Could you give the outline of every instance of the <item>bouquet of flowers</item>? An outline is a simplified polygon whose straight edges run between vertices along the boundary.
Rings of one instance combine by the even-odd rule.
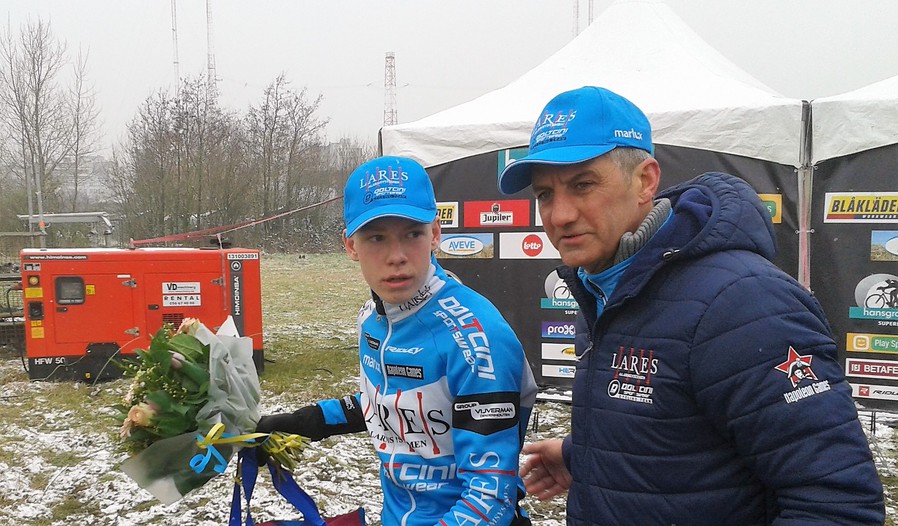
[[[197,320],[186,318],[176,332],[171,325],[163,326],[154,336],[148,349],[136,351],[136,360],[120,363],[125,375],[133,379],[120,409],[122,421],[120,435],[124,448],[134,454],[122,463],[122,470],[164,504],[173,503],[224,471],[236,448],[261,446],[282,467],[292,471],[307,439],[294,435],[253,433],[259,418],[260,387],[252,356],[252,339],[238,336],[232,318],[228,318],[217,333],[213,333]]]

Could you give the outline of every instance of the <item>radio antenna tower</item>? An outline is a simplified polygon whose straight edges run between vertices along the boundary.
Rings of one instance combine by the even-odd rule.
[[[573,12],[572,19],[573,17],[572,32],[572,37],[576,37],[579,33],[579,0],[573,0]]]
[[[398,124],[398,114],[396,106],[396,85],[395,62],[395,56],[393,52],[386,52],[384,86],[385,93],[384,108],[384,118],[383,122],[384,126],[394,125]]]
[[[588,3],[588,25],[591,25],[594,20],[594,0],[589,0]]]
[[[174,69],[175,89],[176,93],[179,88],[180,84],[178,48],[177,29],[176,6],[176,0],[171,0],[172,35],[173,47],[173,63]]]
[[[216,85],[216,80],[215,61],[213,43],[211,0],[206,0],[207,26],[207,84],[211,90],[215,91]]]

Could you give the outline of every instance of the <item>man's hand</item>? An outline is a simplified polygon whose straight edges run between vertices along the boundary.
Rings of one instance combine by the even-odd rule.
[[[572,479],[570,473],[564,463],[562,452],[562,440],[548,440],[525,444],[521,453],[528,455],[520,470],[520,474],[523,479],[527,493],[533,495],[539,499],[545,501],[564,493],[570,488]]]

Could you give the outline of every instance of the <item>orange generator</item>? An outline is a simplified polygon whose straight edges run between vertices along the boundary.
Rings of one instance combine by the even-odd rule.
[[[146,349],[153,335],[167,322],[177,328],[184,318],[197,318],[213,331],[231,315],[241,336],[252,337],[256,368],[261,373],[263,365],[260,259],[260,251],[237,248],[213,249],[176,248],[138,248],[134,249],[25,249],[20,251],[25,321],[25,344],[29,377],[33,379],[74,379],[92,382],[121,376],[121,370],[113,363],[138,349]]]

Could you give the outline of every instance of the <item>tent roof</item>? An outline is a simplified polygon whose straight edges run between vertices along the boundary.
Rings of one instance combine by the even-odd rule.
[[[797,166],[799,157],[801,101],[782,97],[725,58],[700,38],[666,5],[650,0],[617,2],[604,11],[585,31],[545,61],[506,86],[418,121],[381,128],[383,154],[409,156],[429,167],[480,153],[527,145],[536,114],[557,93],[587,85],[600,85],[623,94],[643,109],[652,123],[654,142],[730,153]]]
[[[811,104],[812,114],[813,145],[812,158],[813,163],[888,145],[898,143],[898,75],[843,94],[813,100]]]

